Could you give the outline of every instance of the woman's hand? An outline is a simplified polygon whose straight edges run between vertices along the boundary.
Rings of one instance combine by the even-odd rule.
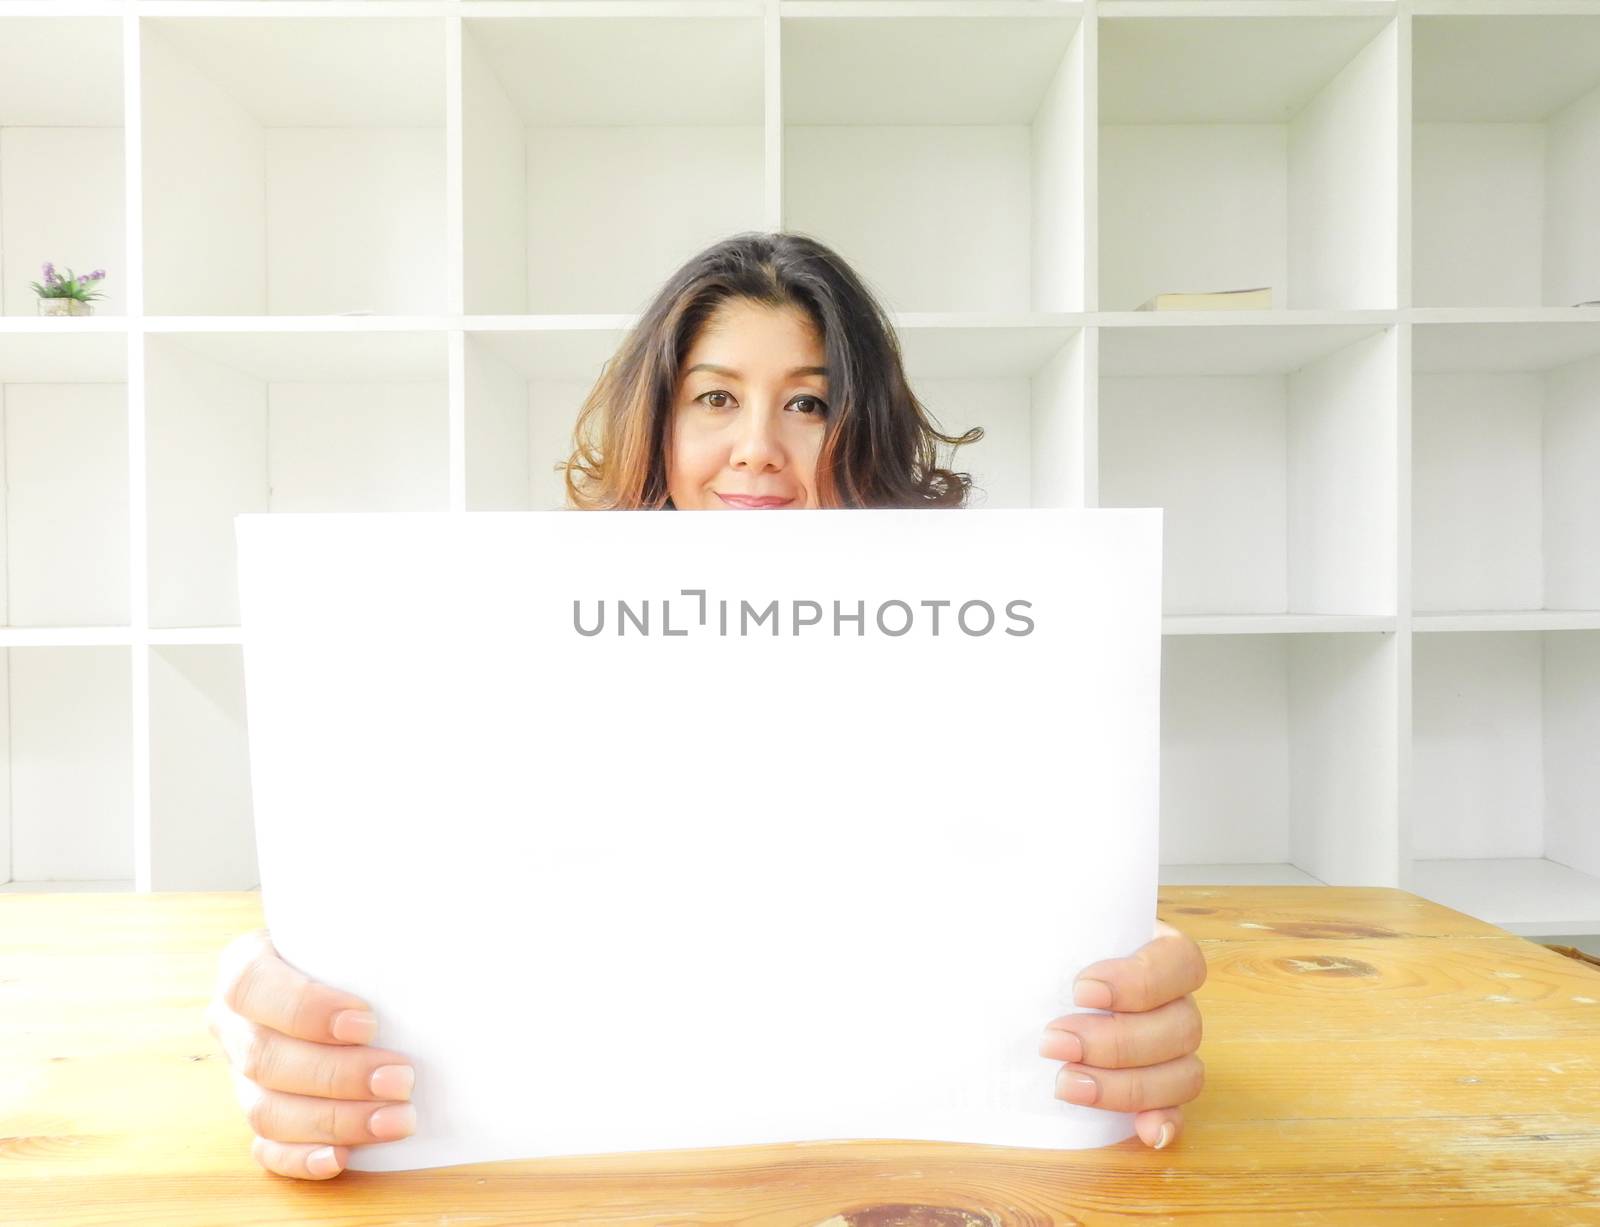
[[[406,1057],[391,1050],[364,1046],[375,1036],[376,1020],[362,999],[311,980],[278,957],[264,928],[237,937],[221,954],[216,992],[205,1012],[209,1030],[222,1043],[242,1108],[253,1132],[252,1155],[265,1169],[286,1176],[321,1180],[338,1174],[347,1165],[351,1146],[403,1138],[415,1129],[415,1108],[409,1103],[414,1073]]]
[[[1162,1149],[1179,1135],[1183,1121],[1181,1105],[1198,1096],[1204,1084],[1204,1066],[1196,1052],[1202,1037],[1201,1014],[1191,994],[1204,983],[1207,972],[1204,957],[1195,941],[1158,919],[1155,938],[1129,957],[1098,962],[1083,969],[1075,982],[1074,1003],[1081,1007],[1113,1010],[1112,1014],[1071,1013],[1049,1022],[1039,1045],[1040,1055],[1066,1062],[1057,1079],[1056,1096],[1074,1103],[1137,1113],[1134,1127],[1145,1144]]]

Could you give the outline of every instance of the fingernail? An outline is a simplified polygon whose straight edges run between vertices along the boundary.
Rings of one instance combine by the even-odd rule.
[[[334,1017],[332,1031],[335,1038],[345,1042],[363,1044],[371,1042],[376,1033],[376,1018],[371,1012],[363,1010],[345,1010]]]
[[[1170,1142],[1174,1133],[1174,1127],[1171,1121],[1163,1122],[1155,1148],[1162,1149]]]
[[[1112,996],[1110,986],[1102,981],[1091,979],[1081,979],[1076,982],[1074,988],[1074,1004],[1087,1008],[1110,1009]]]
[[[1057,1095],[1074,1103],[1087,1106],[1093,1104],[1098,1097],[1098,1085],[1093,1078],[1079,1071],[1064,1068],[1057,1077]]]
[[[373,1072],[370,1079],[371,1092],[375,1098],[395,1100],[408,1100],[414,1085],[414,1070],[412,1066],[392,1064],[378,1067]]]
[[[369,1118],[369,1129],[374,1136],[382,1140],[393,1140],[407,1136],[415,1131],[416,1115],[414,1106],[408,1103],[399,1103],[385,1106],[374,1111]]]
[[[329,1176],[338,1170],[338,1162],[334,1149],[330,1147],[323,1147],[313,1151],[308,1155],[307,1162],[308,1170],[315,1176]]]
[[[1048,1027],[1044,1032],[1039,1045],[1039,1054],[1044,1057],[1069,1062],[1081,1062],[1084,1056],[1081,1038],[1073,1032]]]

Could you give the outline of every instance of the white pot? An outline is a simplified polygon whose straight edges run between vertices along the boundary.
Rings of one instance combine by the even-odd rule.
[[[66,316],[93,315],[93,304],[68,297],[39,297],[37,301],[39,315]]]

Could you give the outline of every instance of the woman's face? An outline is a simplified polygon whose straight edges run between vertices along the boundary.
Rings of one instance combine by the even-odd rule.
[[[667,479],[671,501],[677,510],[798,509],[817,507],[816,467],[826,427],[828,385],[822,341],[806,314],[792,308],[771,309],[741,298],[727,300],[708,318],[686,356],[672,408]]]

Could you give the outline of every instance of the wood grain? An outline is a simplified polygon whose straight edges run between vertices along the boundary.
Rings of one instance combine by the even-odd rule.
[[[494,1163],[410,1173],[345,1173],[331,1182],[299,1182],[264,1173],[249,1156],[249,1136],[203,1016],[221,947],[238,932],[262,924],[258,894],[0,895],[0,1223],[173,1227],[232,1224],[743,1224],[789,1227],[1017,1227],[1182,1224],[1188,1227],[1333,1226],[1425,1223],[1439,1227],[1600,1224],[1600,970],[1401,891],[1305,887],[1163,887],[1159,914],[1202,944],[1210,974],[1202,993],[1207,1091],[1186,1109],[1186,1132],[1175,1146],[1159,1153],[1134,1140],[1091,1152],[1051,1152],[899,1141],[847,1141]],[[775,1057],[773,1093],[782,1093],[781,1058]]]

